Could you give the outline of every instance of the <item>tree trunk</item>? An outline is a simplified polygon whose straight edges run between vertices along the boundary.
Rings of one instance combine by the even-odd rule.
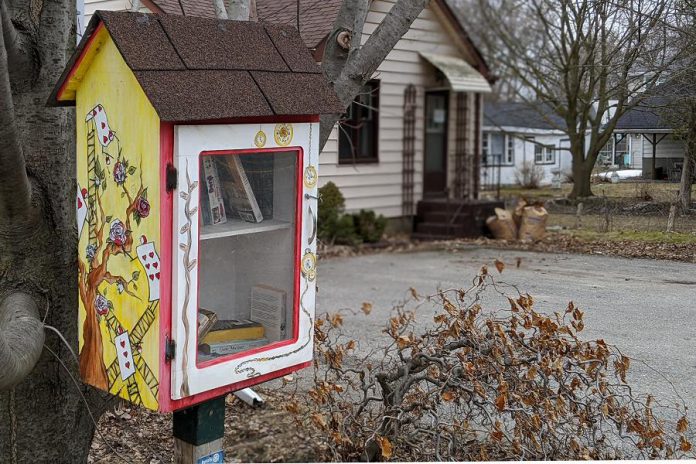
[[[686,212],[690,209],[692,194],[691,196],[692,188],[692,183],[694,168],[694,162],[690,154],[690,150],[686,148],[684,155],[678,199],[682,211]]]
[[[584,145],[581,141],[571,145],[573,182],[573,188],[568,198],[574,199],[594,196],[591,189],[591,177],[596,157],[592,157],[585,158]]]
[[[12,96],[19,137],[31,183],[31,202],[39,214],[20,220],[0,219],[0,294],[19,289],[32,296],[47,324],[57,327],[77,353],[77,294],[75,196],[75,135],[73,110],[46,108],[44,103],[62,71],[75,43],[75,2],[70,0],[31,1],[17,1],[13,3],[20,15],[36,14],[36,56],[42,66],[38,79],[29,88],[13,88]],[[11,392],[0,392],[0,463],[33,462],[72,463],[86,462],[95,428],[80,394],[85,394],[97,419],[106,404],[96,392],[79,384],[81,391],[48,349],[56,353],[70,369],[73,376],[79,378],[75,361],[57,336],[47,332],[45,350],[31,374]],[[4,62],[0,67],[0,79],[6,79],[7,70]]]

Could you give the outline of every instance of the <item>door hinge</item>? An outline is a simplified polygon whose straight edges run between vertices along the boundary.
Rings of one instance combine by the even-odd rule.
[[[166,170],[166,188],[167,192],[172,192],[177,188],[178,178],[178,174],[177,170],[172,163],[167,163]]]
[[[176,343],[173,339],[169,339],[169,336],[165,336],[165,362],[169,362],[175,358],[176,347]]]

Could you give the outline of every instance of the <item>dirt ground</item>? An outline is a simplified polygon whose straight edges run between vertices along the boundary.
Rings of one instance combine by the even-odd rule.
[[[325,460],[323,444],[316,437],[312,423],[286,411],[290,392],[259,388],[255,390],[265,399],[265,405],[253,408],[229,394],[226,400],[225,435],[224,440],[225,462],[320,462]],[[106,413],[99,421],[98,433],[94,438],[89,459],[89,463],[144,463],[149,464],[170,463],[173,459],[174,441],[171,434],[172,414],[159,414],[125,404],[113,412]]]

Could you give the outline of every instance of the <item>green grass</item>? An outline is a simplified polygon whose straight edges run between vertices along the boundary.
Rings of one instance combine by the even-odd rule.
[[[592,185],[592,190],[595,196],[601,197],[605,195],[611,199],[631,199],[644,202],[647,198],[660,202],[669,202],[675,200],[679,187],[679,183],[657,182],[646,180],[644,181],[621,182],[616,184],[602,183]],[[549,186],[536,189],[526,189],[514,186],[501,187],[501,197],[508,198],[524,197],[528,199],[545,199],[561,197],[565,197],[572,191],[572,184],[567,183],[562,185],[561,189],[553,189]],[[494,195],[493,191],[483,193],[489,196]]]
[[[652,243],[696,244],[696,234],[674,232],[670,233],[658,231],[623,231],[601,232],[590,230],[581,229],[577,230],[565,230],[558,233],[567,234],[583,240],[593,241],[597,240],[620,241],[634,241]]]

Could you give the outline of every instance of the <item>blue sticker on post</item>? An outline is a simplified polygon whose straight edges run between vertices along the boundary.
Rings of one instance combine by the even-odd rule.
[[[215,452],[206,456],[202,457],[197,460],[197,464],[216,464],[224,462],[224,453],[221,449],[220,451]]]

